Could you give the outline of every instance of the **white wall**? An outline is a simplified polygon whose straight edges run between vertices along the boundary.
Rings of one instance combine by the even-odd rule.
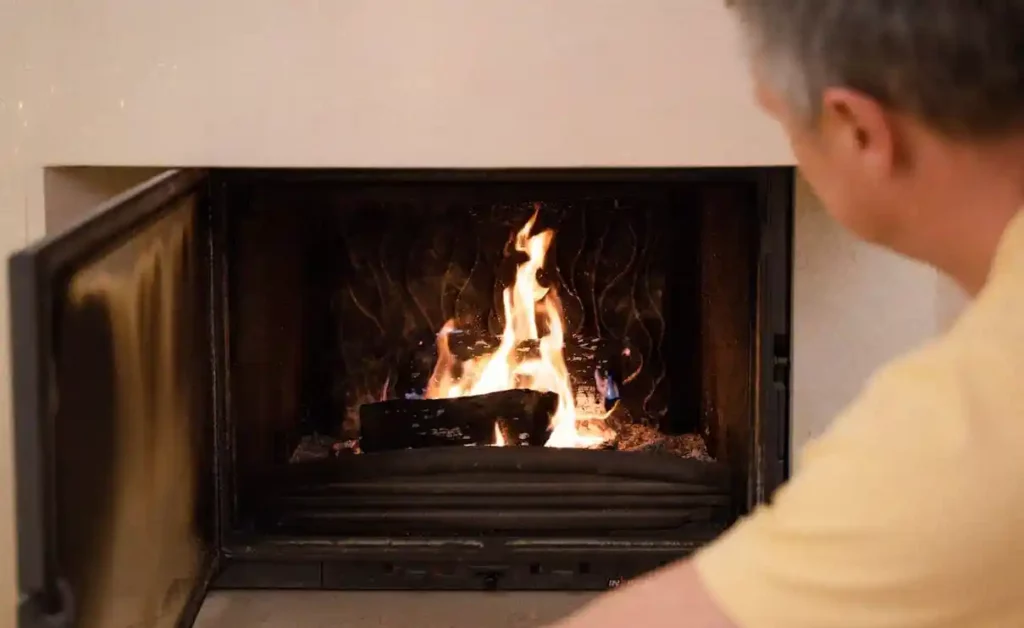
[[[7,252],[44,232],[43,166],[64,165],[149,166],[158,165],[373,166],[659,166],[773,164],[790,162],[789,150],[777,129],[754,109],[730,20],[720,0],[265,0],[0,0],[0,251]],[[959,297],[930,271],[854,243],[830,223],[804,188],[797,203],[794,380],[795,441],[818,432],[878,362],[939,329],[958,307]],[[0,385],[0,625],[8,625],[14,588],[8,388]],[[0,381],[9,381],[8,336],[0,333]],[[7,308],[0,308],[0,328],[7,328]],[[0,275],[0,294],[6,294],[6,273]]]

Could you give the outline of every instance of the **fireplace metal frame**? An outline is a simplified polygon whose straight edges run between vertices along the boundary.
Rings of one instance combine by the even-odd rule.
[[[343,539],[270,537],[239,529],[234,521],[236,491],[231,460],[223,456],[217,469],[218,525],[223,568],[213,587],[234,588],[495,589],[604,589],[690,553],[722,531],[715,525],[685,541],[636,538],[527,539],[512,537],[411,538],[406,536]],[[742,183],[754,185],[761,224],[757,275],[756,354],[750,357],[757,366],[751,412],[753,421],[747,494],[740,514],[767,500],[789,474],[789,391],[793,169],[786,167],[759,168],[527,169],[489,170],[215,170],[211,177],[214,226],[210,251],[222,253],[213,257],[214,298],[219,312],[214,324],[214,351],[222,385],[214,415],[219,446],[230,442],[232,430],[227,361],[229,272],[224,255],[230,191],[263,180],[322,183],[413,184],[477,182],[510,184],[548,182],[663,182]]]

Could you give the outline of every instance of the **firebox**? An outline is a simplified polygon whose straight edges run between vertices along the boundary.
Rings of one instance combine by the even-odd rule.
[[[792,170],[787,168],[539,170],[193,170],[169,172],[115,199],[72,228],[19,252],[10,261],[13,339],[21,612],[22,625],[190,625],[208,588],[597,590],[611,587],[694,551],[774,492],[788,467]]]

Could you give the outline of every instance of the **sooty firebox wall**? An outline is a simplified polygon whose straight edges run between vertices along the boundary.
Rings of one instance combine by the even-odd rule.
[[[333,287],[339,352],[334,380],[345,415],[340,431],[343,446],[368,448],[360,416],[376,419],[365,407],[384,400],[402,400],[386,420],[402,424],[407,409],[411,420],[426,424],[446,409],[443,404],[419,417],[417,400],[426,397],[451,398],[458,393],[492,393],[505,387],[560,392],[571,387],[573,402],[567,420],[575,419],[577,438],[508,439],[508,444],[579,446],[636,449],[667,447],[685,455],[704,456],[696,410],[673,425],[668,411],[670,396],[665,297],[671,278],[666,276],[674,227],[692,228],[693,217],[682,212],[659,219],[657,207],[630,207],[622,212],[616,199],[594,199],[573,204],[545,203],[432,208],[363,205],[336,213],[330,232],[339,237],[325,246],[339,253]],[[467,426],[453,425],[451,434],[423,434],[425,444],[495,445],[495,430],[484,427],[480,438],[471,436],[475,417],[470,417]],[[662,433],[691,433],[691,440],[654,436]],[[543,348],[554,335],[561,337],[547,356]],[[389,429],[398,437],[407,426],[392,424]],[[549,250],[536,250],[542,239],[550,243]],[[511,408],[495,409],[498,414],[516,414]],[[326,433],[338,433],[337,426],[324,426]],[[683,345],[681,354],[697,357]],[[378,447],[391,448],[388,442],[375,442]]]
[[[452,484],[490,509],[501,506],[520,489],[537,499],[543,483],[563,479],[560,496],[596,506],[614,505],[615,495],[582,497],[595,489],[591,478],[567,489],[564,480],[599,475],[608,487],[625,475],[648,482],[721,483],[723,468],[734,471],[726,500],[744,490],[752,421],[758,215],[753,186],[685,181],[534,181],[402,182],[257,180],[232,192],[228,222],[231,411],[240,509],[253,512],[257,527],[292,533],[356,533],[374,518],[351,501],[348,515],[312,513],[339,479],[360,483],[345,490],[370,493],[386,479],[397,500],[400,483],[419,475],[419,484],[407,487],[404,508],[416,506],[410,495],[424,490],[423,473]],[[463,532],[474,526],[450,516],[431,526],[406,512],[394,531]],[[558,424],[566,419],[561,374],[571,387],[573,440],[557,442]],[[461,480],[475,473],[505,495],[485,497]],[[522,518],[521,528],[551,534],[567,524]],[[618,497],[634,511],[646,503],[631,487]],[[509,522],[490,521],[480,531],[509,531]],[[678,527],[671,518],[642,525],[646,529]],[[486,368],[491,361],[505,365],[497,383]],[[510,481],[515,471],[534,488],[516,489]],[[374,501],[376,516],[395,520]],[[636,527],[613,522],[608,532]]]

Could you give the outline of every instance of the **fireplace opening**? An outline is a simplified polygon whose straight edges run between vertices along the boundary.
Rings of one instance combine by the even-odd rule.
[[[791,168],[690,169],[470,170],[223,170],[170,172],[114,200],[83,222],[11,258],[19,528],[23,612],[55,616],[71,608],[91,617],[107,617],[125,595],[185,617],[193,615],[207,588],[604,589],[694,551],[770,495],[788,474]],[[117,575],[140,573],[146,562],[146,581]]]
[[[224,298],[228,399],[227,428],[235,459],[229,473],[236,529],[276,547],[304,539],[459,538],[577,539],[587,537],[658,540],[678,549],[696,547],[719,533],[778,481],[758,457],[760,378],[774,376],[761,371],[768,204],[765,177],[755,172],[594,171],[405,177],[238,173],[223,183]],[[788,336],[773,334],[771,350],[776,350]],[[777,464],[778,430],[768,459]],[[776,301],[789,299],[785,284]]]

